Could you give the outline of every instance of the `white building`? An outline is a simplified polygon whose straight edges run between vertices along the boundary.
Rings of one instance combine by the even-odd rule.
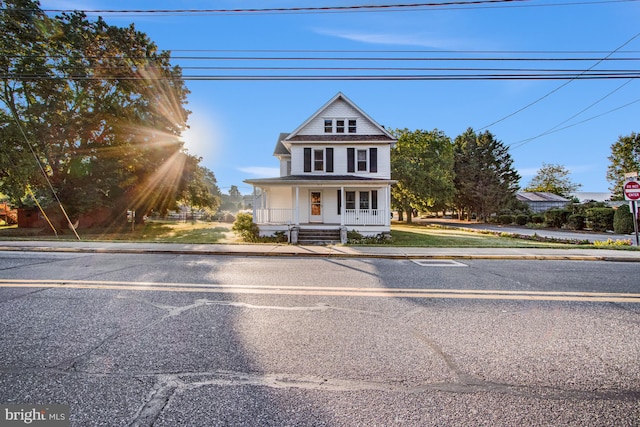
[[[368,236],[390,232],[390,188],[395,181],[390,180],[390,150],[397,140],[343,94],[338,93],[291,133],[280,134],[273,154],[280,160],[280,177],[244,180],[254,187],[255,200],[253,206],[253,220],[259,226],[261,235],[270,235],[278,231],[289,232],[291,242],[296,243],[311,240],[322,240],[318,232],[325,233],[325,239],[346,241],[346,232],[353,230]]]

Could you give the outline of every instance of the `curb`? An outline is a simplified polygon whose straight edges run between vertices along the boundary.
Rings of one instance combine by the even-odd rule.
[[[245,251],[241,252],[213,250],[183,250],[135,249],[81,248],[60,248],[43,246],[35,247],[24,247],[0,246],[0,252],[15,251],[13,252],[65,253],[123,254],[194,255],[253,257],[289,257],[312,258],[396,259],[401,260],[427,259],[442,260],[544,260],[555,261],[596,261],[619,262],[640,262],[640,258],[624,256],[574,255],[546,255],[524,254],[465,254],[459,255],[453,254],[449,255],[433,254],[372,254],[335,252],[323,253],[290,251],[286,252],[260,251]]]

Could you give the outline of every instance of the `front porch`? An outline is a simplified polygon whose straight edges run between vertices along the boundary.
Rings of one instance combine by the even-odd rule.
[[[254,208],[254,223],[261,225],[293,225],[298,226],[326,228],[326,226],[340,227],[341,226],[381,226],[390,225],[391,212],[386,209],[342,209],[340,217],[341,221],[338,223],[315,223],[309,222],[301,224],[299,220],[300,216],[298,208],[289,209],[285,208]]]

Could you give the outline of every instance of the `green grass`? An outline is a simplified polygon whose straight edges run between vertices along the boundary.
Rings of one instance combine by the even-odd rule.
[[[237,243],[238,239],[231,230],[231,224],[215,223],[182,223],[149,221],[143,225],[136,226],[135,230],[131,230],[131,226],[118,227],[81,229],[77,231],[82,240],[93,241],[130,241],[176,243]],[[0,239],[11,240],[56,240],[56,236],[48,229],[30,229],[6,228],[2,227],[0,231]],[[69,230],[65,230],[58,236],[57,240],[76,240],[75,235]]]
[[[492,234],[486,234],[478,232],[460,230],[435,226],[428,226],[417,224],[394,223],[391,229],[392,241],[392,245],[397,246],[430,247],[472,247],[487,248],[491,247],[500,248],[504,247],[523,248],[535,248],[593,247],[589,245],[569,245],[562,243],[555,243],[539,242],[515,238],[497,236]]]
[[[242,243],[240,238],[231,231],[231,223],[183,223],[150,221],[132,231],[129,226],[105,228],[79,229],[81,240],[90,241],[127,241],[204,244],[209,243]],[[501,248],[506,247],[521,248],[597,248],[592,245],[580,245],[561,243],[540,242],[472,231],[418,224],[409,224],[394,222],[391,229],[392,239],[389,245],[411,247],[458,247]],[[0,227],[0,240],[54,240],[57,238],[47,229],[20,229],[12,225],[11,227]],[[75,240],[73,233],[68,229],[56,239],[61,240]],[[607,248],[632,250],[636,247],[611,247]]]

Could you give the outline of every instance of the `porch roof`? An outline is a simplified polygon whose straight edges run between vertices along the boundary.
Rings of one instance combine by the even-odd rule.
[[[289,175],[291,176],[276,177],[272,178],[252,179],[244,180],[244,182],[255,186],[268,185],[290,186],[295,185],[314,185],[318,186],[325,185],[335,186],[342,185],[360,185],[364,184],[371,185],[389,185],[394,184],[398,181],[388,179],[372,178],[359,176],[347,175]]]

